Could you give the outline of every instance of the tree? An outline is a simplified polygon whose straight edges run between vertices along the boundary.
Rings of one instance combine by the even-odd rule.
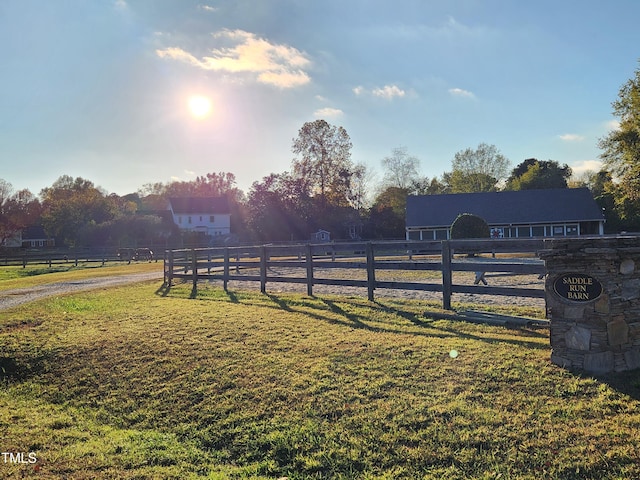
[[[303,181],[291,176],[286,172],[282,174],[272,174],[263,178],[261,182],[254,182],[249,192],[247,204],[247,223],[250,232],[256,240],[264,241],[300,239],[306,238],[310,230],[308,214],[312,211],[312,201],[307,192]]]
[[[376,238],[403,238],[405,230],[405,219],[406,203],[409,192],[408,188],[402,188],[394,186],[389,186],[377,196],[371,209],[369,217],[369,225],[367,229],[368,236]]]
[[[443,180],[448,186],[451,193],[487,192],[496,190],[499,182],[507,177],[509,165],[509,160],[501,154],[495,146],[481,143],[475,150],[468,148],[455,154],[452,164],[452,172],[443,174]]]
[[[451,239],[458,239],[489,238],[490,236],[490,230],[488,224],[483,218],[473,214],[468,213],[464,213],[457,216],[451,226]]]
[[[349,136],[344,128],[331,125],[324,120],[317,120],[313,122],[306,122],[299,131],[297,138],[293,139],[292,152],[300,157],[293,160],[293,174],[297,178],[305,181],[309,192],[320,195],[322,209],[330,202],[335,203],[347,203],[353,166],[350,159],[352,145]]]
[[[14,193],[12,185],[6,181],[0,178],[0,245],[18,234],[29,225],[36,223],[40,214],[40,203],[36,197],[28,190],[24,189]]]
[[[80,230],[90,223],[97,224],[111,220],[117,215],[117,204],[100,189],[94,186],[92,182],[79,177],[74,179],[67,175],[63,175],[50,187],[44,188],[41,192],[43,210],[42,219],[43,226],[48,234],[58,238],[68,245],[75,246],[79,239]]]
[[[442,194],[449,193],[448,188],[446,184],[442,182],[436,177],[431,178],[427,177],[415,179],[411,184],[409,190],[411,194],[420,195],[429,195]]]
[[[372,180],[373,172],[368,169],[366,165],[359,163],[354,166],[352,170],[352,174],[350,183],[350,187],[348,199],[353,208],[358,212],[360,212],[370,204],[369,191],[369,186]]]
[[[523,161],[513,169],[506,183],[505,190],[520,190],[535,189],[558,188],[568,188],[568,180],[572,174],[572,170],[567,164],[561,165],[556,161],[551,160],[545,161],[540,161],[534,158],[530,158]]]
[[[412,183],[418,181],[418,169],[420,161],[417,157],[409,155],[405,146],[392,149],[392,155],[382,159],[382,164],[385,170],[383,181],[384,186],[389,187],[397,187],[403,189],[409,188]]]
[[[638,221],[640,214],[640,69],[637,69],[633,77],[620,88],[617,100],[612,103],[614,115],[619,118],[619,128],[612,131],[599,141],[599,147],[603,150],[600,156],[603,160],[605,166],[609,169],[616,179],[616,187],[615,202],[616,208],[625,228],[639,228]]]

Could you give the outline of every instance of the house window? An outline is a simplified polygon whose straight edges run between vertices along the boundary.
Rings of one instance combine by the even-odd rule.
[[[531,227],[527,226],[528,227],[517,227],[517,235],[519,238],[524,237],[530,237],[531,235]]]
[[[202,223],[203,218],[201,215],[199,218],[200,223],[201,221]]]
[[[567,225],[566,228],[566,235],[569,236],[578,235],[578,225]]]
[[[209,218],[209,222],[212,223],[216,222],[215,221],[215,216],[211,215]]]
[[[435,231],[435,236],[436,240],[446,240],[448,237],[447,232],[448,234],[448,230],[444,229],[440,229]]]
[[[191,224],[192,222],[192,217],[190,216],[188,216],[188,224]]]
[[[535,237],[543,237],[544,235],[544,227],[542,226],[533,226],[532,229],[532,235]]]
[[[411,240],[420,240],[420,231],[409,231],[408,234],[408,239]]]
[[[556,236],[563,236],[565,233],[564,226],[562,225],[557,225],[553,226],[553,235]]]

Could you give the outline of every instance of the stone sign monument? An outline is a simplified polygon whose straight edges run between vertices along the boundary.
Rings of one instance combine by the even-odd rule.
[[[539,255],[545,260],[547,275],[545,286],[546,292],[547,315],[550,320],[551,361],[561,367],[599,374],[640,368],[640,237],[632,236],[590,237],[549,239],[545,241],[545,248]]]

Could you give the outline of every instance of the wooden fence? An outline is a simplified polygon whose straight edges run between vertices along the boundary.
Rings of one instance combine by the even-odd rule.
[[[199,280],[222,280],[226,292],[229,281],[260,282],[260,292],[266,293],[267,284],[277,282],[306,284],[308,296],[312,296],[314,285],[333,285],[367,288],[368,300],[374,300],[375,289],[425,290],[442,293],[443,308],[451,310],[451,296],[455,293],[464,293],[544,298],[544,289],[477,285],[492,274],[523,275],[537,274],[541,277],[545,274],[544,263],[536,258],[525,259],[519,258],[481,258],[470,256],[474,254],[526,254],[530,256],[543,248],[543,239],[501,239],[497,240],[464,240],[329,243],[321,244],[271,245],[171,250],[165,251],[164,268],[164,282],[170,287],[174,279],[192,280],[195,293]],[[441,281],[434,283],[403,281],[378,281],[375,273],[382,270],[425,271],[441,271]],[[365,279],[317,278],[318,269],[356,269],[366,272]],[[476,284],[472,285],[453,284],[453,271],[476,272]],[[273,273],[273,268],[285,267],[287,272],[302,272],[298,275]]]
[[[29,265],[44,265],[50,268],[59,265],[74,265],[95,263],[104,266],[107,262],[126,261],[131,261],[132,257],[119,257],[116,248],[106,248],[104,249],[55,250],[57,249],[45,250],[27,250],[8,251],[0,253],[0,266],[20,266],[25,269]],[[158,249],[161,253],[163,248]]]

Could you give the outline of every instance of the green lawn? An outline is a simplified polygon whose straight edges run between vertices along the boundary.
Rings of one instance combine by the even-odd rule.
[[[516,330],[432,319],[422,313],[438,305],[386,299],[371,303],[356,297],[308,297],[240,292],[226,294],[219,288],[201,286],[196,299],[190,299],[190,284],[176,286],[168,292],[157,291],[157,282],[55,298],[0,313],[0,360],[4,372],[0,390],[0,452],[36,452],[37,464],[0,464],[0,477],[145,479],[236,478],[540,479],[640,479],[640,376],[637,371],[600,379],[574,374],[551,365],[547,330]]]
[[[126,262],[107,262],[104,266],[99,263],[79,263],[77,267],[71,262],[67,264],[58,264],[51,267],[44,265],[33,266],[29,265],[25,268],[18,266],[0,266],[0,291],[10,289],[30,287],[48,283],[79,280],[89,278],[149,272],[156,271],[162,272],[163,262],[144,262],[127,264]]]

